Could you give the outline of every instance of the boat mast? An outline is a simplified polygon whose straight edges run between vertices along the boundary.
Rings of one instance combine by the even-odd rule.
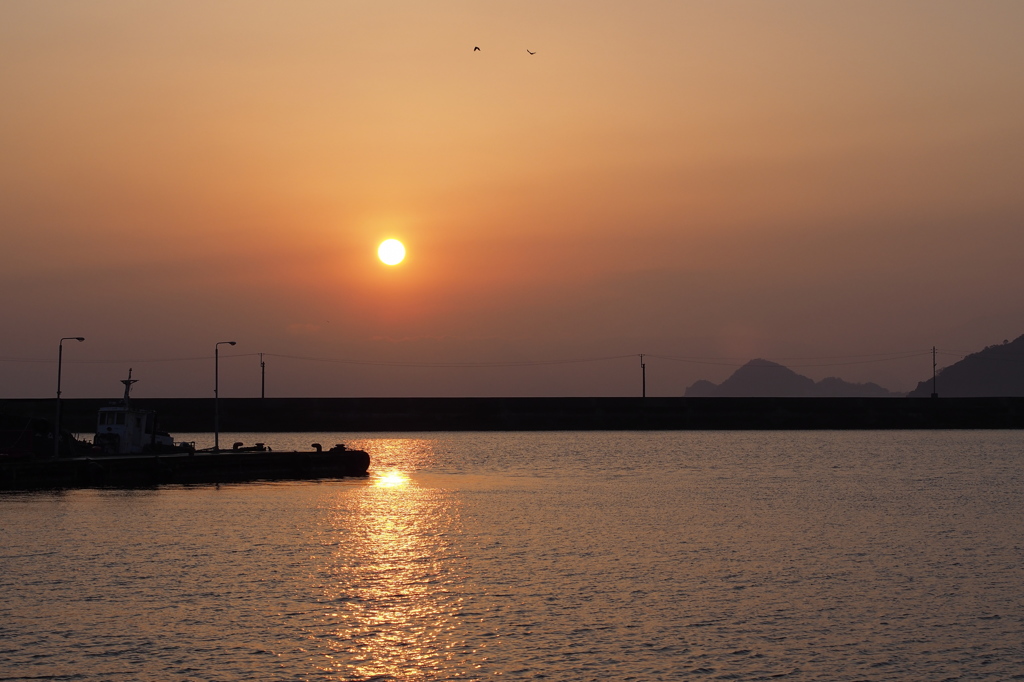
[[[131,378],[132,374],[132,368],[130,368],[128,378],[124,380],[121,380],[121,382],[125,387],[124,392],[123,401],[126,407],[129,405],[130,399],[130,393],[132,384],[137,383],[138,380],[134,380]]]

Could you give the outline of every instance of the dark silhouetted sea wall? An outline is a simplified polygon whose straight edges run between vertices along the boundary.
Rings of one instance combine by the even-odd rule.
[[[220,429],[225,432],[328,431],[593,430],[769,429],[925,429],[1024,428],[1024,398],[600,398],[229,398],[220,400]],[[172,433],[214,430],[213,399],[134,399],[133,406],[157,411],[160,427]],[[93,432],[97,408],[113,403],[106,399],[66,399],[62,401],[62,426],[68,430],[85,434]],[[0,400],[0,413],[52,419],[54,399]]]

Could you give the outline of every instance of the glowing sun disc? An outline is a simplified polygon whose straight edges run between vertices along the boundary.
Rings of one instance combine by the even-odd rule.
[[[396,265],[404,260],[406,251],[404,245],[399,241],[395,239],[387,239],[379,245],[377,254],[380,260],[384,263],[390,265]]]

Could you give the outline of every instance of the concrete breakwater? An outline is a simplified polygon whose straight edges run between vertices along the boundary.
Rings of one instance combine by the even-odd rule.
[[[856,429],[1024,429],[1024,398],[631,398],[599,397],[581,398],[220,398],[220,429],[225,432],[347,431],[378,432],[396,431],[551,430]],[[213,431],[213,398],[134,398],[133,406],[157,411],[160,427],[173,433]],[[62,426],[69,431],[87,434],[94,432],[97,409],[115,402],[107,399],[63,399],[62,404]],[[0,413],[52,420],[54,399],[0,399]]]

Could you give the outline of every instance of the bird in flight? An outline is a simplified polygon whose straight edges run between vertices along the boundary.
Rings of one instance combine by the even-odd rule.
[[[473,51],[480,51],[480,48],[477,46],[476,45],[473,49]]]
[[[534,51],[530,51],[528,48],[527,50],[528,54],[533,55],[537,53]]]

